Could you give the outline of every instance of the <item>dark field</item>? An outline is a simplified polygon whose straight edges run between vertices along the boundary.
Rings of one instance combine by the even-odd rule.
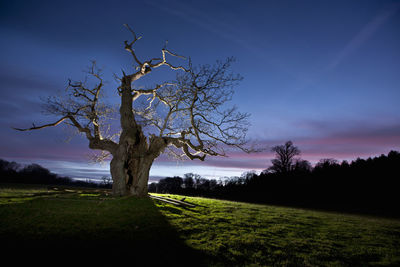
[[[116,263],[131,260],[133,266],[159,265],[214,266],[400,266],[400,220],[389,219],[253,204],[192,197],[187,197],[184,201],[198,205],[193,208],[176,206],[152,199],[122,198],[114,198],[105,190],[95,190],[71,188],[57,189],[38,186],[0,185],[0,239],[3,246],[1,258],[12,258],[15,263],[22,261],[41,261],[53,255],[58,262],[66,262],[75,260],[82,256],[90,263],[110,261]],[[173,198],[180,199],[184,196],[168,195]]]

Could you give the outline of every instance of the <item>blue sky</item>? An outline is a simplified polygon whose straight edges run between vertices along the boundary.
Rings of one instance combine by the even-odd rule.
[[[151,176],[158,177],[195,172],[207,177],[235,176],[250,170],[261,170],[267,168],[273,155],[269,151],[270,147],[291,140],[301,149],[303,158],[315,162],[322,158],[352,159],[377,155],[400,149],[400,30],[400,1],[171,1],[2,1],[0,5],[0,126],[0,158],[25,163],[39,163],[57,173],[83,178],[94,178],[108,174],[108,166],[89,163],[87,156],[91,153],[84,138],[63,127],[31,132],[16,132],[10,127],[23,127],[52,121],[52,117],[42,115],[41,98],[62,92],[69,78],[77,80],[84,79],[83,70],[95,59],[102,68],[107,82],[107,91],[110,101],[117,101],[113,73],[121,74],[121,69],[130,70],[132,64],[130,56],[123,48],[123,42],[132,36],[122,25],[127,22],[142,38],[137,44],[136,53],[143,58],[157,57],[166,40],[170,49],[191,58],[195,64],[213,63],[231,56],[237,58],[232,70],[245,77],[236,90],[232,103],[238,106],[241,111],[251,113],[251,126],[248,137],[267,151],[255,154],[232,153],[229,158],[209,158],[204,162],[189,161],[179,162],[163,157],[156,161],[151,171]],[[139,85],[150,85],[161,79],[172,79],[174,74],[165,69],[141,81]]]

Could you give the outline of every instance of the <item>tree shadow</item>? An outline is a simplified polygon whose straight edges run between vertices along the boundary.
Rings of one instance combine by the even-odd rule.
[[[123,224],[117,228],[111,225],[109,229],[103,225],[103,232],[93,231],[87,227],[83,227],[87,233],[77,232],[72,234],[51,232],[47,235],[42,235],[37,240],[32,234],[24,236],[24,233],[9,232],[0,236],[0,241],[3,248],[1,255],[23,255],[23,257],[17,256],[12,256],[13,262],[29,262],[29,263],[46,261],[51,257],[53,263],[80,263],[101,264],[108,263],[117,264],[121,263],[136,266],[206,266],[210,259],[208,255],[187,245],[175,229],[162,214],[151,199],[120,198],[111,201],[120,201],[124,206],[120,209],[129,212],[134,212],[138,214],[132,217],[136,221],[122,220]],[[111,212],[102,216],[123,215],[121,212]],[[110,218],[105,218],[98,223],[105,225]],[[28,205],[26,202],[15,205]],[[137,205],[131,209],[129,205]],[[45,230],[38,227],[38,231]],[[91,213],[86,216],[93,216]]]

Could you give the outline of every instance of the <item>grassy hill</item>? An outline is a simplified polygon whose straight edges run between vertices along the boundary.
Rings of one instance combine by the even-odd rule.
[[[194,208],[177,206],[152,199],[122,198],[114,198],[106,191],[82,189],[49,189],[42,187],[0,185],[0,243],[7,248],[0,251],[6,256],[13,252],[23,253],[24,257],[15,257],[14,261],[27,260],[31,261],[35,255],[54,255],[65,262],[83,255],[92,262],[109,260],[113,262],[131,260],[133,266],[139,261],[146,261],[145,265],[227,266],[400,266],[400,221],[388,219],[261,205],[192,197],[186,197],[185,202],[197,204]],[[168,195],[172,198],[180,199],[184,196]],[[31,255],[28,259],[27,252]]]

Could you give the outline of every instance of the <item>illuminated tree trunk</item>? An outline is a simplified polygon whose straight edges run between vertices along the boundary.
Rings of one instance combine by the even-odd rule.
[[[135,196],[142,197],[147,196],[147,192],[149,176],[149,172],[154,159],[148,156],[142,156],[146,154],[144,153],[141,155],[137,152],[132,153],[128,148],[128,152],[123,152],[122,149],[120,154],[114,156],[110,164],[110,169],[113,181],[113,195],[120,196],[130,195]]]
[[[147,186],[149,175],[149,171],[153,161],[148,155],[147,150],[147,142],[140,126],[136,124],[135,117],[132,110],[133,98],[131,87],[132,77],[124,76],[121,86],[121,96],[120,119],[122,130],[117,150],[113,153],[113,158],[110,164],[110,169],[113,181],[113,194],[121,196],[130,195],[142,197],[147,195]]]
[[[136,139],[136,143],[132,144],[128,142],[121,142],[113,155],[113,158],[110,164],[110,169],[113,181],[113,194],[117,196],[134,196],[143,197],[148,195],[148,189],[149,171],[154,161],[164,150],[169,145],[168,140],[162,137],[156,137],[154,136],[149,138],[148,142],[144,135],[140,133]]]

